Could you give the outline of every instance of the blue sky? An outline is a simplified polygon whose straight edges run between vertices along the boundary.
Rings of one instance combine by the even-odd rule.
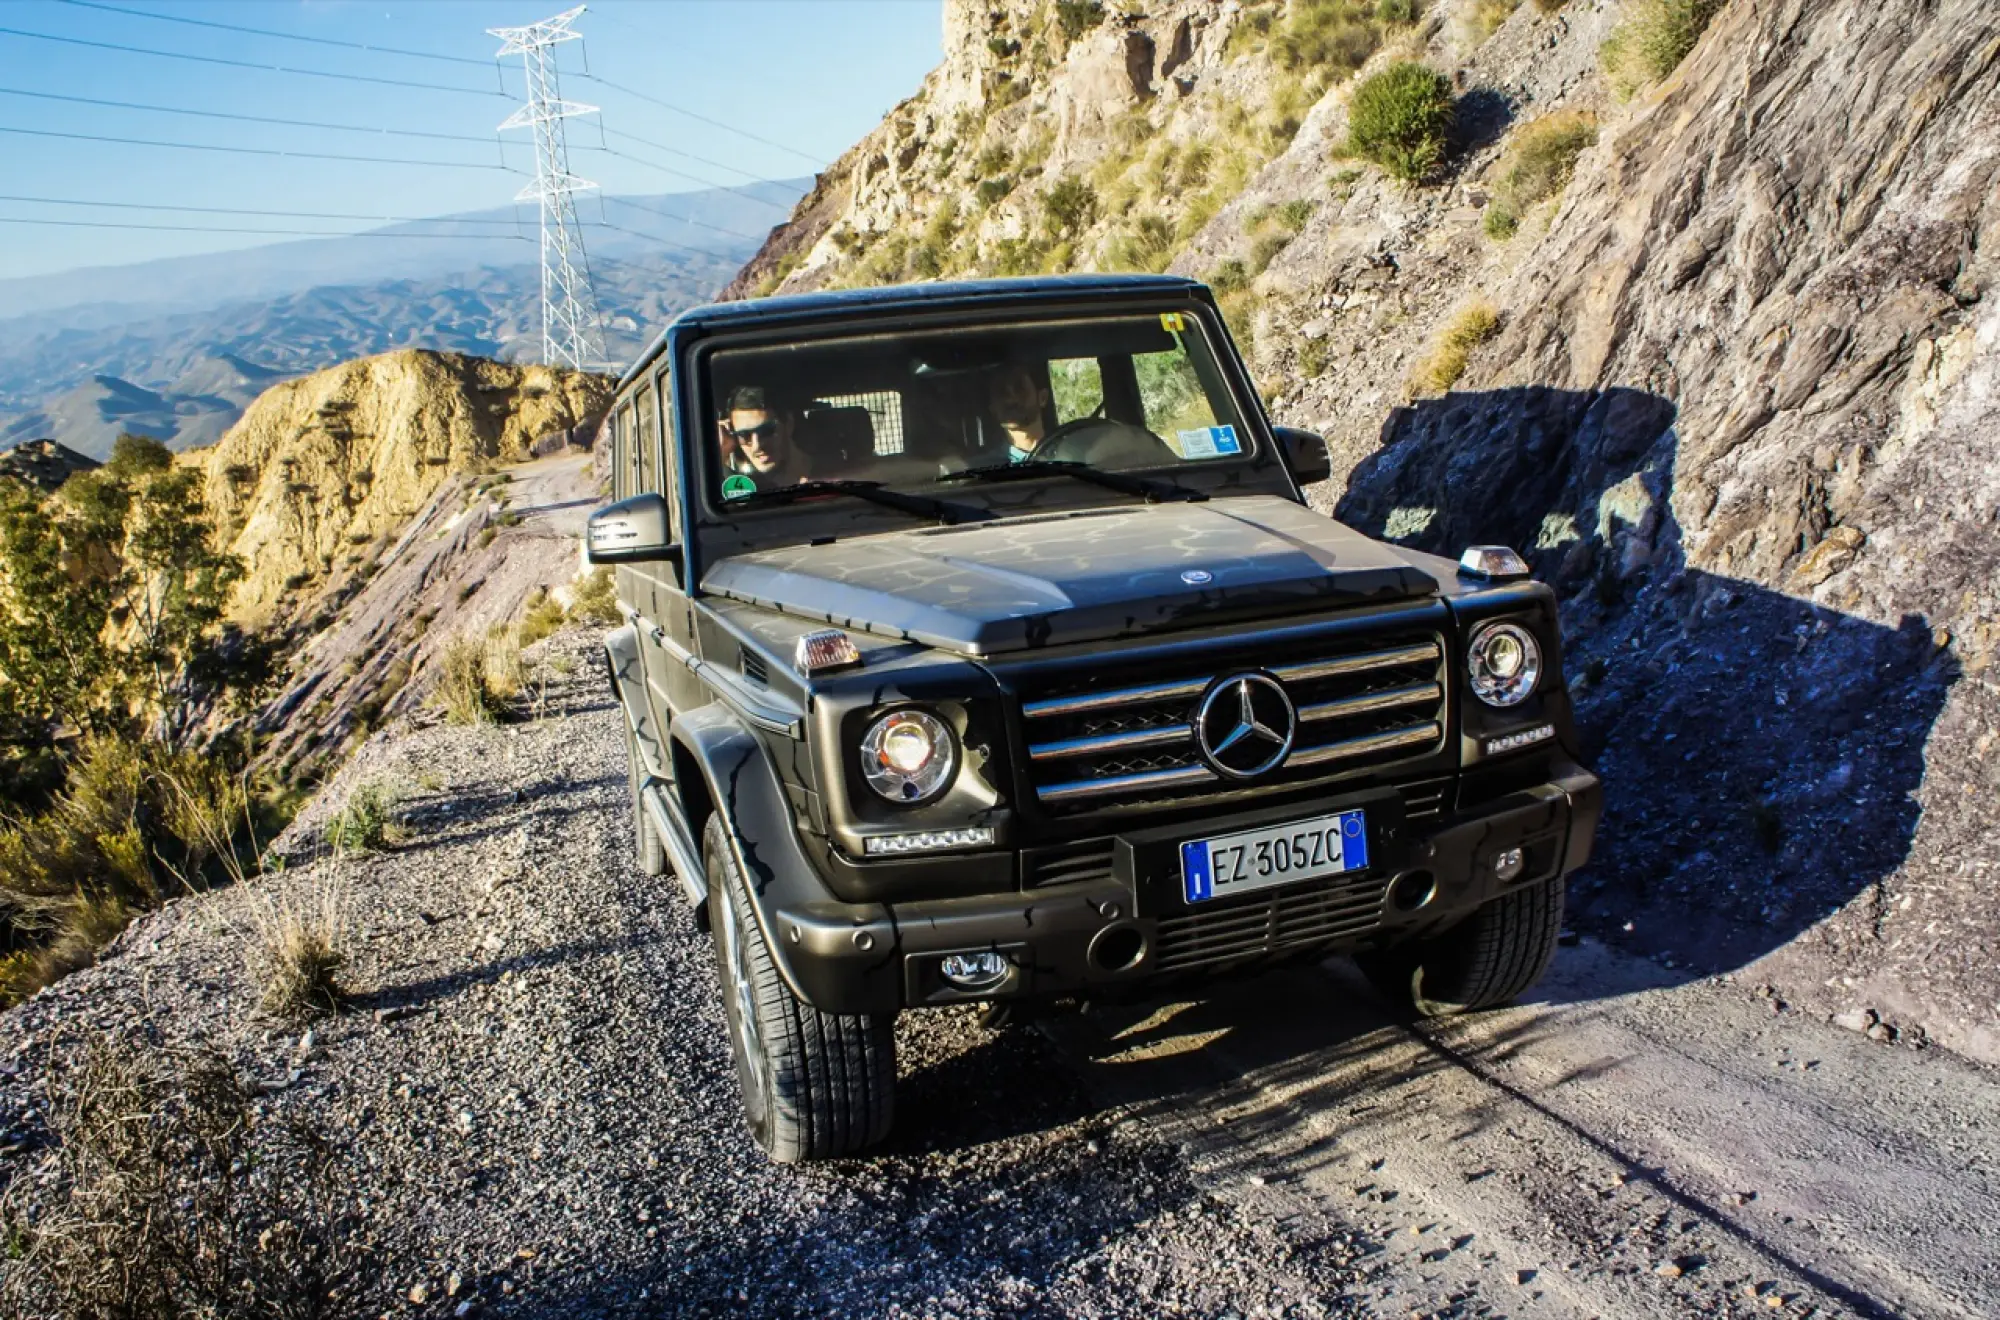
[[[4,0],[0,28],[72,39],[69,44],[0,32],[0,129],[434,162],[412,165],[176,149],[0,131],[0,191],[13,197],[189,207],[421,217],[508,205],[533,168],[529,131],[494,132],[523,96],[520,56],[501,64],[486,28],[530,23],[562,12],[563,0],[97,0]],[[602,106],[602,115],[570,120],[571,170],[617,194],[662,193],[808,174],[834,158],[912,91],[940,57],[940,0],[595,0],[575,25],[585,39],[560,48],[564,98]],[[0,279],[284,241],[276,235],[48,227],[4,221],[34,218],[215,228],[350,231],[373,227],[361,221],[143,211],[0,199]],[[275,125],[91,104],[85,100],[476,137],[466,141]],[[348,49],[151,18],[148,13],[377,47]],[[280,72],[131,53],[104,47],[125,45],[295,71]],[[585,72],[730,126],[717,127],[582,76]],[[303,70],[445,87],[455,91],[312,76]],[[383,47],[459,57],[470,64],[388,53]]]

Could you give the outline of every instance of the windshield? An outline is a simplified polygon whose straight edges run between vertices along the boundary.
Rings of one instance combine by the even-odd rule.
[[[1251,441],[1196,314],[1153,313],[863,336],[717,351],[708,362],[715,463],[710,494],[725,503],[749,502],[779,491],[861,482],[902,489],[979,479],[982,473],[1034,464],[1065,466],[1050,471],[1123,472],[1225,462],[1247,455]]]

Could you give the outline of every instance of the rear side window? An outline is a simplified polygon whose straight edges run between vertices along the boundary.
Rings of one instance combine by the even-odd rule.
[[[636,460],[637,494],[659,491],[658,453],[655,400],[653,389],[649,385],[641,389],[636,398],[637,423]]]
[[[620,407],[614,417],[613,434],[613,499],[627,499],[636,492],[636,455],[633,439],[633,412],[628,402]]]

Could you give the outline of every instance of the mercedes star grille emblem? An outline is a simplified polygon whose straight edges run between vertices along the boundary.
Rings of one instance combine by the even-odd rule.
[[[1259,673],[1244,673],[1221,679],[1204,697],[1195,714],[1193,728],[1196,744],[1208,766],[1224,777],[1245,781],[1280,767],[1290,752],[1296,733],[1296,711],[1287,693],[1277,681]]]
[[[1209,571],[1199,568],[1182,571],[1180,577],[1183,582],[1190,585],[1204,585],[1209,583],[1213,580],[1213,576]]]

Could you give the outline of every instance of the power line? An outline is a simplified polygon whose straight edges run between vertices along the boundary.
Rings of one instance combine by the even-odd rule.
[[[156,203],[139,203],[0,194],[0,202],[91,208],[182,212],[186,213],[369,221],[382,224],[405,223],[475,224],[520,227],[522,220],[473,217],[409,217],[348,213],[193,206]],[[463,235],[475,239],[481,235]]]
[[[661,144],[628,132],[603,127],[603,133],[622,138],[704,164],[738,174],[755,182],[765,182],[764,176],[726,163],[717,161],[680,149]],[[729,185],[715,185],[722,188]]]
[[[465,240],[464,234],[390,233],[385,231],[311,230],[219,226],[183,226],[152,223],[95,221],[43,218],[0,216],[0,224],[22,224],[52,227],[154,231],[163,232],[272,235],[294,237],[370,237]],[[498,234],[484,236],[527,242],[533,242],[525,235]]]
[[[156,105],[0,87],[0,95],[5,95],[121,109],[271,125],[444,140],[504,145],[504,140],[497,137],[354,125]]]
[[[668,110],[791,154],[805,160],[819,168],[823,163],[819,158],[801,150],[670,103],[589,72],[574,75],[597,83],[605,87],[653,104]]]
[[[691,245],[669,241],[655,235],[631,229],[612,222],[602,221],[582,222],[592,227],[602,228],[658,243],[668,247],[700,254],[730,265],[741,265],[741,260]]]
[[[741,238],[747,242],[765,242],[755,234],[745,234],[740,230],[727,230],[718,224],[709,224],[704,220],[697,220],[692,216],[678,216],[669,210],[661,210],[656,206],[647,206],[642,202],[635,202],[629,198],[611,198],[599,198],[615,206],[623,206],[629,210],[643,210],[670,220],[677,220],[682,224],[687,224],[726,235],[730,238]]]
[[[98,10],[166,22],[380,54],[386,54],[491,68],[488,60],[318,37],[134,9],[90,0],[59,0],[74,7]]]
[[[220,57],[170,51],[0,27],[0,35],[214,65],[414,89],[506,98],[507,93],[498,89],[481,89],[271,64],[263,64]]]
[[[776,210],[789,212],[790,207],[739,187],[632,155],[612,147],[600,145],[580,148],[615,155],[677,177],[688,179],[718,190],[732,193]],[[634,135],[600,125],[601,131],[607,135],[635,141],[647,146],[681,155],[688,154]],[[756,179],[746,171],[737,171]]]
[[[0,133],[143,146],[303,159],[448,168],[499,170],[514,173],[520,173],[503,164],[374,157],[348,154],[296,151],[283,149],[189,143],[0,126]]]

